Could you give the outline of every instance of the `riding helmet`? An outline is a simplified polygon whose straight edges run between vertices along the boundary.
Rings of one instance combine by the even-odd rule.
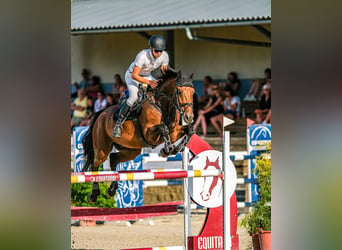
[[[159,50],[165,50],[166,46],[166,42],[163,36],[159,35],[155,35],[151,36],[149,40],[148,45],[152,47],[152,49]]]

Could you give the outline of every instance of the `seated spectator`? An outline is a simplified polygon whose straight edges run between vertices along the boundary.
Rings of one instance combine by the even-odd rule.
[[[220,87],[224,89],[227,85],[228,86],[234,91],[234,96],[237,95],[238,97],[238,93],[241,85],[240,81],[236,72],[230,72],[227,77],[227,82],[222,82],[220,83]]]
[[[113,94],[109,93],[106,94],[107,107],[114,105],[115,105],[114,102]]]
[[[198,98],[198,101],[201,106],[201,107],[208,103],[210,95],[211,95],[211,84],[213,84],[213,81],[211,76],[205,76],[203,82],[203,94],[202,96]]]
[[[97,94],[97,98],[94,104],[94,111],[95,113],[106,108],[107,106],[107,99],[106,101],[105,95],[103,91],[98,91]]]
[[[71,111],[72,109],[73,113],[71,120],[71,129],[75,126],[79,126],[83,118],[84,119],[86,117],[87,113],[87,99],[85,90],[81,89],[79,89],[77,93],[78,93],[78,96],[74,101],[71,106]]]
[[[255,111],[256,117],[256,122],[257,124],[266,123],[266,121],[265,120],[269,113],[271,109],[271,89],[270,85],[266,84],[263,87],[263,91],[264,93],[261,98],[260,103],[260,109],[256,109]],[[270,113],[268,118],[270,122]]]
[[[76,87],[76,92],[72,94],[71,97],[73,98],[77,97],[78,93],[77,92],[79,89],[87,90],[89,84],[90,78],[90,72],[85,68],[83,68],[81,73],[82,77],[82,81],[81,79],[80,83],[76,82],[74,82],[74,86]]]
[[[201,122],[203,136],[206,137],[207,135],[207,124],[210,120],[210,118],[216,115],[223,113],[223,108],[221,104],[221,102],[223,99],[222,95],[219,90],[219,86],[216,84],[211,84],[212,94],[210,97],[208,102],[203,109],[201,109],[198,113],[198,117],[194,125],[194,127],[195,131]]]
[[[124,94],[125,90],[127,89],[127,86],[123,81],[120,75],[121,74],[115,74],[114,77],[113,93],[113,97],[114,101],[113,102],[114,104],[118,104],[120,99]]]
[[[81,122],[79,126],[89,126],[89,125],[94,113],[94,102],[92,97],[88,96],[87,99],[87,115]]]
[[[225,98],[226,99],[222,100],[221,105],[223,105],[224,112],[223,113],[212,117],[210,120],[213,125],[218,132],[220,137],[222,137],[222,131],[223,115],[230,119],[234,120],[240,117],[240,113],[241,103],[240,97],[236,95],[234,97],[234,92],[230,87],[226,86],[224,90]]]
[[[269,110],[264,121],[261,123],[266,124],[271,124],[271,109],[269,109]]]
[[[93,76],[90,81],[88,86],[86,90],[87,90],[87,95],[90,96],[95,99],[96,97],[97,99],[97,93],[98,91],[102,91],[102,87],[101,83],[100,78],[99,76]]]
[[[265,78],[261,79],[255,79],[251,81],[251,85],[252,85],[248,93],[243,100],[244,101],[256,101],[256,100],[261,98],[262,92],[263,91],[262,89],[265,84],[271,82],[271,70],[270,68],[266,68],[264,72],[264,74]]]

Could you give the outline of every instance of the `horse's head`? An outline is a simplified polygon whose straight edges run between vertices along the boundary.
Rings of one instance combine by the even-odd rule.
[[[192,82],[192,78],[193,74],[192,74],[188,77],[184,75],[181,71],[178,71],[177,75],[176,84],[176,93],[177,105],[181,115],[183,119],[186,124],[191,124],[193,121],[194,116],[193,111],[193,100],[194,88]]]
[[[194,115],[193,114],[193,100],[194,88],[192,82],[192,74],[189,78],[180,71],[177,72],[173,69],[169,68],[169,70],[165,72],[162,76],[160,80],[161,84],[159,88],[162,94],[162,100],[168,100],[169,104],[168,105],[172,103],[175,108],[177,109],[181,116],[183,121],[188,125],[192,123]]]

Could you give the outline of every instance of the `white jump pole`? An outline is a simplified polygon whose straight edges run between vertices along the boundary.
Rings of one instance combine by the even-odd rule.
[[[228,195],[228,160],[230,160],[230,133],[229,131],[225,131],[225,127],[230,125],[234,123],[234,121],[223,116],[223,165],[223,177],[224,175],[223,182],[223,236],[224,250],[230,250],[232,246],[230,228],[230,198]]]
[[[184,205],[184,243],[185,249],[188,249],[188,237],[192,235],[191,228],[191,202],[190,197],[187,190],[188,186],[188,178],[185,178],[183,182]],[[186,146],[182,154],[182,162],[183,170],[188,170],[189,156],[189,150]]]

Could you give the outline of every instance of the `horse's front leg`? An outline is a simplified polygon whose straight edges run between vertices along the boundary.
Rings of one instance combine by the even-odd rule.
[[[175,153],[182,152],[183,152],[191,137],[195,132],[195,131],[192,125],[188,125],[185,129],[185,135],[184,135],[182,140],[181,141],[175,148]]]
[[[175,147],[171,142],[170,136],[169,134],[169,130],[167,126],[165,125],[163,125],[159,127],[163,139],[165,143],[164,146],[165,147],[160,150],[161,157],[165,157],[169,155],[174,151]]]

